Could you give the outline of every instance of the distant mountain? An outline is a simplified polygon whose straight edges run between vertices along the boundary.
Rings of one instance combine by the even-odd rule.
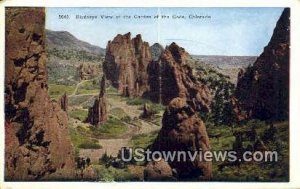
[[[254,63],[257,57],[255,56],[231,56],[207,55],[193,55],[193,57],[206,63],[215,66],[221,66],[225,64],[227,65],[236,66],[247,66],[250,64]]]
[[[233,56],[205,55],[193,55],[192,57],[195,59],[205,63],[211,66],[219,72],[230,77],[230,80],[234,83],[236,83],[239,70],[247,67],[255,62],[257,58],[256,56]]]
[[[78,39],[70,33],[66,31],[58,31],[46,30],[46,40],[47,48],[52,48],[70,50],[84,51],[91,54],[103,56],[105,55],[105,49],[99,47],[80,40]]]

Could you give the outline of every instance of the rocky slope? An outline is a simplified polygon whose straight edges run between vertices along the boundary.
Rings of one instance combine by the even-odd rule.
[[[197,115],[191,106],[190,107],[184,98],[174,98],[169,104],[163,116],[162,121],[163,125],[158,136],[154,142],[151,147],[151,151],[189,151],[192,153],[201,149],[204,152],[210,150],[210,145],[209,140],[204,123],[202,121]],[[212,162],[204,161],[200,161],[199,157],[200,153],[195,160],[187,161],[177,161],[177,155],[175,161],[168,161],[171,168],[176,170],[176,178],[180,180],[186,178],[191,179],[206,180],[212,178]],[[147,177],[148,181],[152,179],[148,173]],[[151,172],[151,169],[149,170],[146,169],[147,172]],[[170,178],[173,175],[167,174]]]
[[[264,49],[263,53],[259,56],[253,66],[249,66],[246,70],[239,71],[237,87],[235,95],[242,109],[247,112],[247,117],[252,118],[256,118],[266,120],[283,120],[288,118],[289,110],[289,70],[290,36],[290,13],[289,9],[285,9],[277,23],[273,33],[273,35],[269,43]]]
[[[141,35],[137,35],[135,38],[131,39],[131,32],[124,35],[117,35],[113,40],[108,42],[105,59],[103,66],[103,70],[108,80],[110,80],[115,87],[118,88],[118,92],[126,96],[143,96],[146,91],[148,91],[148,82],[147,67],[151,60],[151,55],[150,48],[148,43],[142,40]]]
[[[49,83],[61,84],[68,85],[72,85],[77,83],[83,79],[90,79],[102,73],[102,64],[105,52],[105,50],[101,48],[80,40],[75,37],[70,33],[65,31],[56,31],[46,30],[46,50],[48,59],[47,62],[47,66],[49,79]]]
[[[45,21],[45,10],[42,8],[6,8],[6,24],[5,43],[6,47],[5,62],[5,163],[5,180],[61,180],[74,178],[74,151],[69,136],[67,124],[68,120],[67,114],[61,109],[58,103],[50,101],[48,94],[45,46],[45,35],[44,31]]]

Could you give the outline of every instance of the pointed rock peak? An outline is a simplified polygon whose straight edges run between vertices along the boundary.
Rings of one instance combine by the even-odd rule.
[[[125,34],[124,37],[130,39],[131,39],[131,32],[129,32]]]
[[[170,52],[175,61],[179,63],[182,63],[182,59],[183,61],[182,57],[186,55],[184,54],[188,54],[185,50],[185,49],[179,46],[174,42],[173,42],[168,46],[167,45],[166,50]]]
[[[185,52],[185,49],[181,47],[174,42],[172,42],[167,48],[172,52],[181,52],[179,51]]]
[[[118,42],[117,43],[121,42],[120,43],[124,41],[130,41],[131,39],[131,33],[129,32],[123,35],[121,34],[119,34],[114,38],[112,42],[114,43]]]
[[[135,38],[136,39],[142,41],[142,37],[141,34],[137,34]]]
[[[102,97],[105,93],[105,86],[106,80],[105,75],[103,75],[100,82],[100,91],[99,96]]]

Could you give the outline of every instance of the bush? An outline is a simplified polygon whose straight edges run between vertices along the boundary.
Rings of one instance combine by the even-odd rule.
[[[89,142],[91,141],[87,141],[84,143],[79,144],[79,146],[77,147],[84,149],[100,149],[103,147],[97,143]]]

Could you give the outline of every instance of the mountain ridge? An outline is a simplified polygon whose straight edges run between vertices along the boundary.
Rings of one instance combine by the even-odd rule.
[[[79,39],[69,32],[67,31],[55,31],[47,29],[46,30],[46,43],[48,46],[48,48],[67,49],[74,50],[85,51],[92,54],[103,56],[105,55],[105,49],[95,45],[93,45],[85,41]]]

